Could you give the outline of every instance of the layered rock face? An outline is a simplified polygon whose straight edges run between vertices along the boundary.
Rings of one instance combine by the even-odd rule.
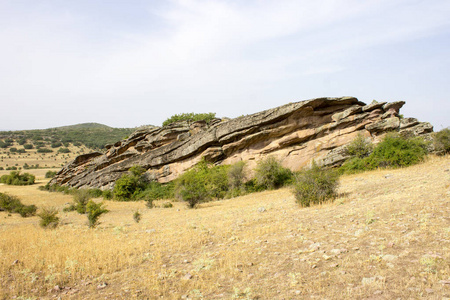
[[[146,175],[149,180],[156,180],[163,183],[173,180],[203,159],[218,164],[232,164],[242,160],[247,161],[247,168],[251,171],[258,161],[268,156],[273,156],[279,159],[284,166],[294,170],[298,170],[310,164],[313,160],[325,166],[338,166],[346,159],[345,145],[353,140],[358,134],[362,134],[376,143],[386,132],[394,131],[415,135],[427,135],[433,131],[433,127],[428,123],[424,123],[412,118],[399,118],[399,111],[405,102],[364,104],[353,97],[340,98],[318,98],[289,104],[250,115],[228,120],[215,120],[207,124],[203,122],[182,122],[163,127],[150,127],[138,130],[127,139],[108,146],[106,153],[96,152],[79,156],[65,167],[52,179],[51,184],[57,184],[80,188],[86,187],[106,189],[112,188],[116,180],[132,166],[139,165],[147,170]]]

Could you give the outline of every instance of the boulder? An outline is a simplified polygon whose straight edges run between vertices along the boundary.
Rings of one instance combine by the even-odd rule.
[[[345,145],[352,141],[359,133],[376,142],[388,131],[407,131],[414,135],[430,134],[432,127],[429,123],[422,123],[414,119],[399,119],[398,114],[404,102],[366,104],[353,97],[341,97],[339,98],[319,98],[292,103],[257,113],[232,119],[216,119],[209,123],[202,121],[190,123],[185,121],[176,123],[163,127],[141,127],[126,139],[108,146],[105,153],[96,152],[79,156],[60,170],[50,183],[79,188],[85,187],[107,189],[112,188],[116,180],[132,166],[139,165],[147,170],[145,176],[150,180],[156,180],[163,183],[173,180],[203,159],[216,164],[232,164],[242,160],[247,161],[248,167],[251,171],[258,161],[268,156],[273,156],[279,159],[283,165],[295,171],[311,164],[312,159],[324,166],[339,166],[346,158]]]

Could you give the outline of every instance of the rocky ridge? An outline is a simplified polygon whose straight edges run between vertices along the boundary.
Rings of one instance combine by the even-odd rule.
[[[325,166],[338,166],[347,158],[345,151],[345,145],[354,139],[359,133],[377,143],[386,132],[393,131],[411,135],[427,135],[433,131],[431,124],[412,118],[402,118],[398,112],[405,102],[377,102],[367,105],[353,97],[317,98],[288,104],[275,108],[230,120],[214,120],[208,124],[204,122],[179,122],[163,127],[150,126],[136,131],[126,139],[107,146],[106,153],[95,152],[79,156],[60,170],[50,183],[79,188],[85,187],[107,189],[112,188],[116,180],[132,166],[139,165],[147,170],[146,175],[149,180],[156,180],[163,183],[173,180],[203,159],[216,164],[231,164],[242,160],[247,161],[250,171],[258,161],[269,155],[277,157],[285,167],[296,170],[306,166],[313,160]]]

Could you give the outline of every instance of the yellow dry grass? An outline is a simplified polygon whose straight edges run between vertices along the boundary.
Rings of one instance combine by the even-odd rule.
[[[382,170],[341,177],[340,196],[334,203],[300,209],[289,189],[269,191],[201,205],[199,209],[189,210],[184,203],[174,202],[174,207],[147,209],[142,202],[127,203],[107,201],[106,205],[111,212],[101,217],[100,227],[88,230],[86,217],[75,212],[62,213],[63,205],[73,199],[69,196],[39,191],[36,186],[20,187],[0,186],[0,191],[19,196],[27,204],[33,203],[39,206],[54,206],[60,209],[62,225],[54,230],[44,230],[38,226],[39,217],[25,219],[0,211],[0,298],[9,299],[14,296],[32,299],[51,299],[57,297],[64,299],[251,299],[444,299],[450,296],[450,204],[450,157],[430,157],[427,162],[409,168],[394,170]],[[136,224],[131,216],[138,209],[142,215],[142,221]]]
[[[12,153],[7,149],[0,149],[0,166],[5,170],[0,170],[0,175],[9,174],[10,170],[5,169],[9,167],[13,167],[22,168],[21,172],[31,173],[39,178],[45,178],[45,173],[49,170],[59,170],[64,165],[71,161],[78,155],[92,151],[84,146],[78,147],[70,145],[69,147],[70,153],[58,153],[58,148],[51,150],[55,151],[51,153],[38,153],[36,149],[26,150],[26,153]],[[23,169],[24,164],[28,164],[30,166],[35,165],[39,165],[40,169],[29,169],[27,170]],[[15,143],[10,147],[15,147],[19,149],[24,148],[16,143]]]

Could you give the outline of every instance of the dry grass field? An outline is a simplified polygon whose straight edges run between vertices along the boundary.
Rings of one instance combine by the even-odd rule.
[[[36,149],[27,150],[26,153],[12,153],[7,149],[0,149],[0,166],[5,170],[0,170],[0,176],[11,172],[10,170],[6,170],[6,168],[11,167],[21,168],[21,173],[30,173],[40,178],[44,178],[45,174],[48,170],[57,171],[64,165],[73,160],[77,155],[94,151],[83,146],[78,147],[71,145],[67,148],[72,152],[68,153],[58,153],[56,149],[51,149],[55,152],[49,153],[38,153]],[[26,170],[22,167],[26,164],[30,166],[39,165],[39,169],[30,169]],[[24,148],[16,143],[15,143],[10,147]]]
[[[299,208],[289,188],[264,192],[222,201],[206,203],[193,210],[187,208],[185,203],[175,202],[172,208],[146,208],[143,202],[130,203],[105,201],[110,212],[100,218],[101,224],[95,229],[88,229],[86,216],[74,212],[64,213],[61,208],[73,200],[71,196],[40,191],[35,186],[17,187],[0,185],[0,191],[19,196],[24,204],[35,204],[39,207],[54,206],[60,210],[61,225],[56,230],[44,230],[38,226],[39,217],[23,218],[0,211],[0,299],[359,299],[450,299],[450,157],[430,157],[425,163],[404,169],[375,171],[342,177],[340,181],[340,196],[334,203],[308,208]],[[140,223],[133,222],[133,214],[138,209],[142,215]]]

